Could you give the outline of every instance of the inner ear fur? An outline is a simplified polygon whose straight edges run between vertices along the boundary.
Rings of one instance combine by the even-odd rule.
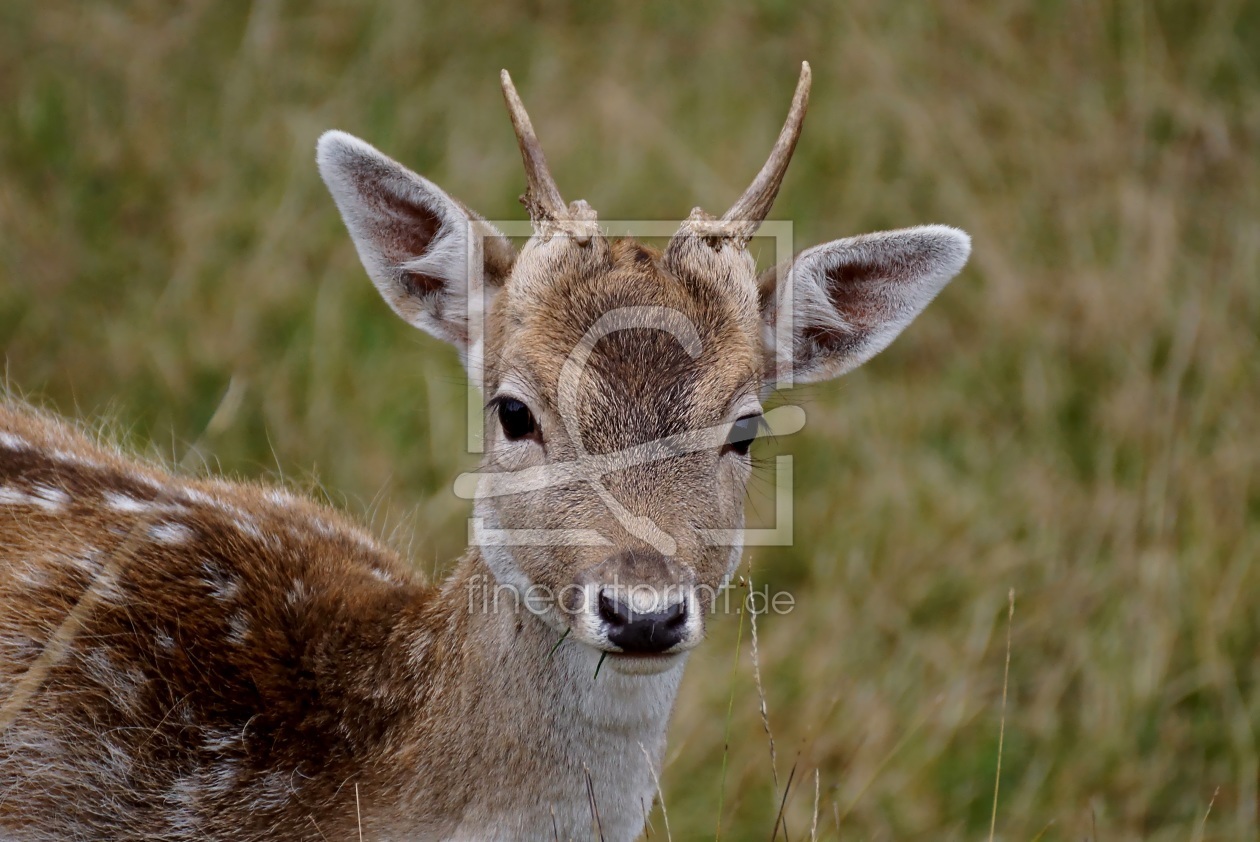
[[[759,279],[758,287],[767,340],[767,375],[777,378],[785,365],[791,365],[793,382],[808,383],[839,376],[864,363],[892,342],[964,266],[970,253],[970,238],[962,231],[946,226],[934,225],[865,235],[833,241],[804,251],[788,264],[766,270]],[[791,269],[791,348],[775,346],[775,326],[787,303],[788,286],[784,281],[789,265]]]
[[[318,168],[336,203],[368,275],[386,302],[407,322],[456,345],[463,353],[468,347],[467,309],[470,279],[469,258],[480,259],[484,286],[493,289],[505,284],[515,258],[515,250],[503,235],[436,185],[351,135],[331,130],[320,138],[317,149]]]

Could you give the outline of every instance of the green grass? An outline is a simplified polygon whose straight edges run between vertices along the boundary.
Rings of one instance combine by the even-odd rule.
[[[422,569],[441,572],[463,547],[467,509],[449,483],[475,459],[462,452],[464,392],[455,354],[395,320],[370,287],[312,164],[314,139],[329,126],[358,133],[493,218],[518,218],[523,179],[495,74],[511,68],[568,197],[585,197],[607,218],[680,219],[696,203],[720,212],[753,176],[780,125],[801,58],[815,67],[811,112],[775,216],[795,220],[798,246],[872,229],[939,221],[968,229],[976,241],[972,264],[895,346],[857,374],[794,394],[810,414],[805,433],[759,451],[796,454],[795,546],[756,552],[757,576],[797,595],[796,611],[760,621],[761,666],[782,781],[798,765],[785,816],[791,839],[807,837],[818,770],[821,830],[831,839],[985,839],[993,800],[1008,588],[1017,592],[998,833],[1000,840],[1256,839],[1260,754],[1260,163],[1260,6],[1241,0],[1193,2],[788,3],[464,4],[192,3],[15,3],[0,9],[0,340],[10,383],[71,415],[118,418],[137,445],[178,453],[192,441],[228,474],[298,476],[396,536]],[[746,645],[732,685],[737,620],[724,617],[691,665],[678,706],[662,783],[674,839],[713,836],[722,807],[722,839],[767,839],[779,808]],[[761,515],[774,511],[765,480],[750,501]]]

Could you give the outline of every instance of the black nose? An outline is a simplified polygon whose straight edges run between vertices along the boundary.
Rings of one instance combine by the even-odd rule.
[[[636,613],[624,602],[606,591],[601,591],[599,598],[599,615],[607,627],[608,640],[629,654],[652,654],[664,652],[679,643],[684,637],[687,618],[687,610],[685,600],[656,613]]]

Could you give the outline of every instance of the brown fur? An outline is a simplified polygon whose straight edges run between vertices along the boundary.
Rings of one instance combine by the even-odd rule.
[[[0,506],[0,555],[6,562],[0,593],[4,606],[0,685],[11,693],[59,625],[90,590],[102,595],[83,616],[69,647],[1,736],[0,825],[115,838],[185,838],[184,826],[214,838],[268,838],[283,826],[294,830],[305,813],[342,815],[340,835],[353,811],[353,793],[342,790],[361,756],[377,754],[399,727],[397,713],[426,688],[400,669],[411,629],[433,590],[415,580],[398,559],[333,512],[261,487],[177,478],[119,457],[50,419],[13,404],[0,409],[0,428],[30,445],[0,448],[0,487],[21,492],[60,491],[66,502],[59,508]],[[154,541],[153,531],[165,528],[186,539],[174,542]]]

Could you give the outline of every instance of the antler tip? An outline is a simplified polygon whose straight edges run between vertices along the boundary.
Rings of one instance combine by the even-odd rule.
[[[796,96],[801,96],[808,97],[809,90],[812,85],[812,71],[808,61],[802,61],[801,72],[799,77]]]
[[[536,222],[542,219],[559,220],[567,218],[567,209],[551,174],[527,112],[516,90],[507,69],[502,69],[500,76],[505,101],[521,153],[527,180],[527,190],[524,200],[532,219]]]
[[[767,215],[778,192],[800,134],[808,103],[811,81],[811,70],[807,61],[802,61],[800,76],[786,120],[768,159],[748,189],[722,217],[722,221],[734,223],[731,236],[735,238],[750,238]]]

